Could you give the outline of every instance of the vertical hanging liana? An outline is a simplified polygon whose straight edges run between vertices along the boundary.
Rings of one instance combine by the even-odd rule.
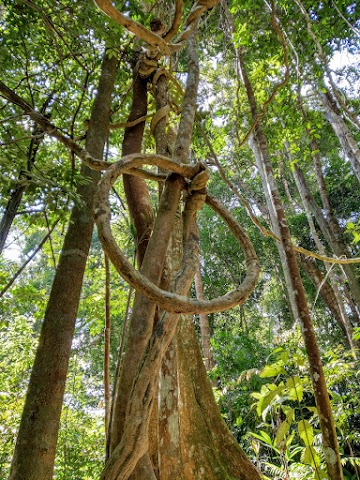
[[[105,318],[104,341],[104,388],[105,410],[105,425],[106,439],[109,435],[110,411],[110,349],[111,327],[110,302],[110,268],[109,261],[105,253],[104,255],[105,271]]]

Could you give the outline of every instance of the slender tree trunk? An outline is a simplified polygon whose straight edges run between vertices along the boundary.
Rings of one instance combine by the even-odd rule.
[[[34,136],[31,141],[27,153],[27,169],[20,171],[17,184],[11,194],[0,222],[0,255],[3,250],[12,224],[16,215],[24,193],[26,190],[31,177],[30,176],[36,157],[37,152],[43,138],[41,135],[44,133],[40,126],[35,125],[32,131],[32,135]],[[49,102],[46,102],[40,112],[44,113]]]
[[[153,214],[148,190],[145,181],[141,178],[130,175],[124,175],[123,180],[126,197],[132,221],[135,224],[136,232],[137,258],[139,267],[142,262],[152,230],[153,222]],[[134,68],[133,89],[133,100],[131,110],[128,119],[128,123],[147,115],[147,79],[144,79],[139,76],[137,68]],[[141,152],[142,143],[145,121],[131,127],[125,128],[122,150],[122,156]]]
[[[353,331],[351,323],[346,312],[345,306],[342,300],[335,274],[329,264],[325,262],[325,268],[331,284],[326,283],[320,293],[330,309],[344,334],[349,347],[353,350],[354,346],[352,336]],[[312,237],[320,254],[326,256],[325,249],[317,233],[313,220],[309,203],[305,194],[302,188],[297,168],[293,172],[296,185],[300,195],[309,225]],[[315,262],[311,262],[311,259],[306,259],[302,255],[301,262],[317,289],[320,285],[322,280],[317,282],[317,279],[321,277],[322,273],[318,268]],[[324,189],[325,183],[322,184],[322,196],[323,200],[327,206],[327,211],[332,215],[331,207]]]
[[[105,275],[105,319],[104,342],[104,389],[105,411],[105,426],[106,440],[109,435],[110,413],[111,410],[110,405],[110,352],[111,330],[111,321],[110,298],[110,266],[108,257],[104,253]]]
[[[325,303],[335,319],[344,336],[349,347],[353,350],[356,348],[352,337],[353,333],[353,328],[347,316],[340,307],[334,289],[326,279],[325,281],[325,276],[317,266],[315,259],[308,257],[301,256],[300,259],[302,265],[316,289],[318,290]]]
[[[333,418],[319,350],[298,266],[295,253],[291,241],[291,236],[281,200],[274,176],[265,135],[262,130],[260,122],[258,122],[251,143],[261,176],[270,214],[276,223],[280,232],[281,246],[290,275],[292,295],[299,316],[310,367],[310,371],[318,412],[323,441],[323,449],[328,473],[330,480],[341,480],[343,476],[335,426]],[[253,90],[246,71],[243,52],[238,50],[239,65],[251,109],[252,121],[257,118],[257,107]]]
[[[127,396],[137,368],[138,362],[142,355],[143,350],[153,326],[155,307],[151,302],[136,293],[132,314],[130,320],[128,344],[123,365],[132,365],[132,368],[121,369],[119,381],[113,394],[113,402],[111,424],[108,449],[109,456],[121,439],[126,406]],[[124,187],[132,221],[136,228],[137,257],[138,265],[142,265],[145,253],[152,230],[153,216],[148,189],[144,180],[130,175],[123,175]],[[136,66],[134,70],[132,107],[128,119],[129,123],[147,114],[147,79],[142,79],[139,75]],[[143,134],[145,125],[145,121],[133,127],[126,128],[122,147],[122,155],[141,152]],[[158,281],[159,273],[157,268],[153,281]]]
[[[81,201],[75,204],[72,210],[69,225],[49,298],[34,364],[32,371],[11,468],[10,480],[28,480],[33,479],[50,480],[52,477],[58,432],[69,359],[84,272],[91,241],[94,221],[93,210],[93,200],[96,187],[100,174],[82,165],[81,174],[88,179],[88,183],[79,185],[77,191]],[[111,100],[117,67],[117,59],[105,56],[97,94],[92,110],[86,143],[87,151],[96,158],[101,158],[108,133]]]
[[[177,333],[176,333],[164,355],[160,372],[158,414],[158,437],[157,441],[159,468],[158,478],[164,480],[183,479],[183,468],[181,460],[180,441],[179,409],[178,400],[179,396],[178,379],[177,344]],[[179,208],[178,210],[166,257],[166,261],[162,277],[162,287],[168,290],[174,279],[174,275],[180,268],[183,251],[182,244],[182,222]],[[169,157],[174,149],[174,139],[171,132],[167,133],[167,118],[165,114],[157,123],[154,129],[154,135],[156,143],[156,152]],[[168,106],[168,83],[165,75],[160,75],[156,85],[156,106],[158,112],[164,111]],[[156,446],[150,444],[150,448]]]
[[[345,242],[344,241],[341,229],[336,219],[332,214],[331,219],[331,226],[324,216],[322,210],[317,204],[311,193],[303,173],[297,164],[295,167],[294,171],[300,188],[303,193],[304,197],[310,208],[329,246],[338,257],[345,256],[349,256],[350,252]],[[356,304],[359,311],[360,311],[360,285],[357,273],[357,267],[351,264],[344,264],[342,267],[348,281],[349,286],[353,299]]]
[[[343,149],[345,155],[350,162],[352,169],[358,180],[360,183],[360,149],[350,130],[344,120],[336,104],[328,90],[326,93],[321,93],[320,96],[322,103],[325,109],[325,113],[326,117],[333,129]]]

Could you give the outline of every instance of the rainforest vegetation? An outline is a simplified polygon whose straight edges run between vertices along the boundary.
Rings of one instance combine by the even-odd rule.
[[[75,1],[61,0],[4,0],[0,8],[1,49],[0,102],[0,478],[12,480],[254,480],[267,479],[360,480],[360,380],[359,376],[360,312],[360,115],[360,9],[357,0],[115,0]]]

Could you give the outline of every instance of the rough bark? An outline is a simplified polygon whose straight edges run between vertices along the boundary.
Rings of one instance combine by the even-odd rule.
[[[32,371],[11,468],[10,480],[26,480],[35,479],[48,480],[52,478],[56,446],[66,378],[84,271],[92,236],[94,220],[93,211],[93,200],[99,174],[82,165],[81,174],[88,179],[87,185],[79,185],[77,191],[82,203],[76,203],[72,209],[68,231],[67,231],[47,306],[34,365]],[[92,110],[86,143],[86,147],[93,156],[101,158],[108,131],[111,100],[117,66],[117,59],[104,57],[98,91]]]
[[[179,335],[181,339],[179,343],[179,368],[180,402],[181,407],[180,414],[181,440],[185,480],[222,480],[226,479],[249,480],[257,480],[261,478],[260,473],[244,454],[222,419],[215,401],[211,384],[206,373],[191,317],[181,317]]]
[[[155,304],[137,293],[135,300],[124,365],[126,369],[122,373],[115,399],[116,412],[113,416],[111,454],[101,478],[108,480],[135,478],[146,478],[139,471],[140,465],[150,478],[154,478],[154,470],[149,463],[149,426],[153,405],[158,393],[158,373],[166,352],[175,333],[179,317],[177,313],[164,313],[154,327]],[[160,205],[153,231],[146,250],[141,269],[145,277],[157,285],[163,272],[165,256],[170,235],[174,228],[178,204],[186,180],[172,173],[165,184],[160,200]],[[171,234],[174,245],[170,245],[169,254],[182,260],[180,269],[170,290],[184,296],[189,291],[197,263],[198,239],[194,222],[197,209],[201,208],[206,197],[205,190],[198,194],[195,185],[191,183],[192,193],[186,196],[183,216],[184,228],[178,235]],[[188,162],[192,128],[195,114],[198,73],[195,35],[189,38],[190,57],[186,91],[174,154],[175,162]],[[173,448],[170,453],[163,450],[159,463],[160,478],[170,478],[170,473],[179,472],[177,478],[182,478],[186,467],[179,449],[177,411],[167,402],[167,409],[162,410],[167,417],[165,427],[159,429],[160,441]],[[209,471],[214,470],[212,478],[219,478],[218,466],[222,464],[222,455],[215,452],[217,447],[220,451],[225,437],[231,452],[223,455],[231,455],[235,464],[239,455],[244,461],[240,478],[259,479],[259,474],[245,457],[224,425],[213,400],[216,416],[222,427],[220,440],[218,428],[215,435],[219,442],[212,441],[212,456],[216,457],[215,463],[210,456],[201,457],[206,464],[188,474],[187,479],[202,478],[204,470]],[[102,215],[109,217],[108,203],[101,200],[104,193],[101,186],[97,211],[99,236],[110,258],[116,266],[116,251],[104,240],[110,232],[101,219]],[[179,399],[171,390],[176,383],[174,378],[176,363],[163,362],[161,396],[166,402]],[[221,213],[237,238],[242,237],[241,228],[228,213]],[[259,266],[255,254],[251,247],[251,253],[241,241],[245,248],[249,267],[256,263],[256,272]],[[108,178],[114,179],[114,170],[108,169],[102,181],[102,186],[108,185]],[[208,196],[207,201],[218,214],[221,210],[220,204]],[[232,477],[232,469],[223,465],[221,471],[227,479]],[[208,440],[208,430],[203,430],[204,436],[198,443],[206,448]],[[186,442],[184,448],[190,451],[193,444]],[[185,249],[182,255],[178,246],[183,243]],[[257,277],[253,271],[248,279]],[[175,271],[168,273],[168,278],[174,275]],[[168,350],[169,354],[176,348],[173,342],[172,350]],[[205,377],[207,372],[202,366]],[[199,432],[200,426],[194,427]],[[191,343],[197,342],[193,337]],[[169,434],[172,438],[164,438]]]
[[[158,478],[164,480],[183,479],[180,445],[178,391],[177,338],[176,333],[164,355],[160,372],[158,405],[154,405],[153,416],[158,406],[157,430],[158,436],[157,440]],[[173,279],[173,274],[179,270],[182,256],[182,223],[179,208],[173,228],[162,277],[162,288],[169,288]],[[174,148],[174,142],[173,135],[167,133],[167,118],[165,114],[156,124],[154,131],[157,153],[170,156]],[[165,112],[168,105],[168,86],[166,76],[162,75],[157,79],[155,96],[157,112]],[[154,448],[155,439],[150,437],[150,448]]]
[[[121,373],[117,391],[115,392],[113,413],[110,440],[110,453],[116,448],[122,437],[128,400],[132,385],[152,331],[156,304],[137,293],[135,296],[132,314],[130,320],[129,333],[124,361],[124,367]],[[174,173],[166,182],[160,202],[158,215],[155,222],[153,234],[150,239],[141,267],[145,276],[157,285],[160,281],[166,252],[180,197],[180,193],[184,185],[184,179]]]
[[[264,191],[268,192],[267,198],[269,211],[276,221],[280,231],[281,246],[285,256],[285,260],[289,270],[292,294],[298,312],[310,368],[310,373],[319,415],[320,427],[322,434],[323,448],[328,475],[331,480],[339,480],[343,479],[342,469],[336,432],[323,370],[320,353],[307,302],[306,297],[299,270],[294,249],[291,240],[291,236],[281,199],[276,183],[268,150],[267,140],[259,121],[253,134],[252,147],[257,146],[255,151]],[[258,112],[253,89],[247,74],[243,52],[238,50],[241,73],[248,98],[253,122],[255,121]]]
[[[209,320],[207,314],[199,314],[200,323],[200,327],[202,346],[202,350],[204,362],[205,367],[207,371],[211,370],[215,365],[211,350],[210,339],[211,338],[210,331]],[[195,285],[196,295],[199,300],[204,300],[204,291],[203,284],[201,276],[200,268],[198,268],[195,275]]]
[[[153,214],[148,191],[144,180],[140,178],[129,175],[124,175],[123,180],[126,197],[131,217],[136,229],[136,237],[138,265],[141,265],[151,233],[153,224]],[[128,119],[128,123],[147,115],[147,80],[140,78],[135,68],[133,83],[133,100],[131,110]],[[122,156],[141,152],[142,141],[145,124],[144,121],[134,126],[125,129],[122,150]]]
[[[128,345],[124,361],[125,368],[121,374],[118,392],[115,392],[111,433],[110,454],[118,446],[123,436],[124,430],[126,411],[131,388],[153,328],[154,317],[157,305],[137,293],[135,297],[129,332]],[[153,283],[159,284],[165,260],[166,253],[180,198],[180,194],[184,186],[184,180],[177,176],[172,175],[165,185],[161,196],[159,209],[152,236],[147,247],[141,270]],[[183,155],[181,159],[187,158],[191,138],[191,134],[187,136],[188,145],[182,146],[181,151]],[[189,122],[188,114],[185,118],[183,113],[180,125]],[[128,201],[136,202],[136,194],[132,197],[126,192]],[[139,96],[133,97],[133,108],[139,100]],[[134,215],[142,217],[141,207]],[[141,148],[141,143],[138,139],[137,148]],[[159,139],[163,150],[163,140]],[[144,115],[143,109],[139,116]],[[189,125],[192,129],[193,120]]]
[[[131,218],[136,230],[136,240],[137,262],[139,266],[142,264],[153,226],[153,213],[150,201],[150,196],[145,181],[141,178],[130,175],[123,175],[124,188]],[[144,118],[144,120],[126,128],[125,129],[122,147],[122,156],[141,152],[142,142],[148,103],[147,94],[147,79],[141,78],[139,74],[138,67],[134,66],[134,71],[132,93],[132,104],[127,123],[134,122],[140,118]],[[117,389],[113,394],[112,418],[110,418],[109,429],[109,433],[107,441],[107,453],[110,454],[119,441],[120,429],[117,419],[119,408],[119,398],[117,390],[122,388],[117,382]],[[136,467],[135,475],[139,478],[151,478],[148,474],[148,468],[150,464],[150,459],[146,457],[142,459]],[[141,320],[145,323],[154,321],[150,317],[154,315],[153,308],[150,307],[148,321],[144,318]],[[135,298],[134,306],[139,299]],[[122,378],[120,373],[120,383]]]

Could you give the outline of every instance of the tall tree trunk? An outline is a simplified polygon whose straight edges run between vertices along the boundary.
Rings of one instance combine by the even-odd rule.
[[[280,196],[274,176],[267,145],[267,140],[259,122],[258,122],[253,134],[251,143],[262,180],[270,214],[279,230],[281,242],[281,248],[284,252],[286,264],[289,270],[292,294],[302,328],[305,345],[310,366],[310,373],[319,415],[320,427],[322,433],[323,449],[328,473],[330,480],[341,480],[343,476],[335,426],[333,418],[319,350],[299,270],[294,249],[291,242],[291,236]],[[243,52],[239,48],[238,53],[239,65],[250,106],[252,121],[256,121],[258,112],[253,89],[246,70]]]
[[[316,289],[318,290],[320,295],[323,299],[328,308],[334,317],[345,338],[347,343],[352,350],[355,351],[355,346],[353,339],[353,329],[351,324],[347,315],[345,315],[338,302],[338,299],[332,286],[325,278],[325,276],[318,267],[315,260],[309,257],[300,256],[300,260],[302,265]]]
[[[52,478],[58,432],[69,359],[84,272],[91,241],[94,223],[93,202],[96,187],[100,174],[83,165],[80,172],[89,181],[78,186],[77,191],[80,201],[75,204],[72,210],[69,225],[51,291],[45,315],[34,365],[32,371],[11,468],[9,480],[26,480],[35,479],[48,480]],[[101,158],[108,133],[111,100],[117,68],[117,59],[104,57],[98,90],[92,110],[86,142],[86,147],[89,153],[96,158]]]
[[[133,307],[133,311],[130,319],[128,345],[125,355],[123,365],[132,365],[132,368],[127,366],[125,372],[123,367],[113,393],[109,433],[107,444],[107,456],[109,457],[121,439],[127,399],[130,387],[145,345],[153,325],[155,310],[155,305],[136,293]],[[148,189],[143,179],[129,175],[123,175],[124,188],[131,217],[136,229],[137,260],[138,266],[142,265],[153,226],[153,214]],[[134,69],[132,96],[132,105],[128,119],[129,123],[147,114],[147,79],[141,78],[138,72],[139,68],[135,64]],[[134,153],[140,153],[141,151],[145,121],[125,129],[122,150],[122,156]],[[157,270],[152,281],[158,281],[159,272]],[[144,469],[139,466],[140,470],[144,470],[149,463],[144,460]]]
[[[350,348],[354,349],[352,337],[353,331],[352,326],[347,314],[344,303],[342,300],[335,274],[332,270],[332,266],[325,262],[325,268],[330,281],[331,285],[325,284],[320,292],[343,332]],[[305,211],[312,237],[320,254],[326,256],[325,248],[318,235],[312,218],[310,205],[302,188],[297,169],[293,171],[294,177]],[[311,262],[311,258],[307,259],[301,257],[301,262],[317,289],[321,285],[322,280],[317,281],[322,275],[315,262]],[[326,209],[329,214],[333,216],[331,208],[325,189],[325,183],[323,178],[322,193],[323,201],[327,207]]]
[[[115,393],[113,423],[111,433],[110,454],[114,452],[116,448],[120,443],[124,433],[126,412],[134,381],[153,330],[154,317],[156,309],[156,305],[141,295],[136,293],[131,319],[128,342],[124,362],[125,368],[121,373],[118,391]],[[161,195],[159,208],[152,235],[149,241],[141,267],[141,272],[154,283],[159,284],[162,277],[167,248],[176,218],[181,192],[184,186],[184,179],[176,175],[169,175]],[[190,98],[190,102],[195,104],[190,106],[190,115],[182,115],[180,123],[178,138],[184,132],[188,138],[181,138],[176,144],[178,151],[173,158],[179,162],[186,160],[188,156],[191,138],[188,134],[187,130],[192,127],[195,112],[196,98],[196,94],[194,98]],[[196,67],[195,78],[191,68],[188,77],[188,85],[197,84],[198,78],[198,71]],[[188,113],[188,101],[185,97],[184,104],[186,113]],[[148,438],[142,438],[141,442],[147,445]],[[104,471],[105,478],[112,474]],[[158,371],[152,373],[158,376]],[[148,449],[145,447],[145,457]],[[109,465],[112,459],[110,455]],[[133,102],[138,100],[134,97]],[[153,470],[149,474],[153,474]]]
[[[176,332],[164,355],[160,372],[159,387],[158,418],[158,437],[157,442],[159,469],[157,478],[164,480],[183,479],[183,469],[181,460],[180,441],[179,409],[178,400],[179,395],[178,378],[177,343],[178,337]],[[174,225],[166,257],[166,262],[162,277],[162,287],[168,290],[174,279],[174,275],[180,268],[183,251],[182,244],[182,223],[179,207]],[[173,152],[175,139],[172,131],[167,132],[167,115],[164,115],[153,128],[157,153],[168,156]],[[161,75],[158,79],[156,85],[156,102],[157,112],[166,111],[169,103],[168,86],[166,75]],[[153,437],[150,447],[155,448],[155,442]],[[153,410],[155,412],[156,404]]]
[[[18,177],[18,182],[11,194],[0,222],[0,255],[3,250],[12,224],[16,215],[24,193],[26,190],[31,177],[30,174],[33,168],[36,158],[37,152],[43,138],[42,134],[45,133],[36,123],[32,131],[33,138],[31,139],[27,154],[27,163],[26,170],[21,170]],[[47,107],[52,97],[52,94],[44,104],[40,111],[41,113],[45,113]]]
[[[137,258],[139,267],[144,257],[148,242],[152,231],[153,221],[153,215],[149,193],[144,180],[138,177],[130,175],[123,175],[124,188],[132,222],[134,223],[136,230]],[[135,65],[134,69],[133,88],[132,92],[133,96],[133,100],[131,110],[128,119],[128,123],[147,115],[147,79],[141,78],[138,72],[138,68]],[[126,128],[122,146],[122,156],[141,152],[142,143],[145,121],[134,126]]]
[[[325,109],[325,113],[326,117],[333,129],[343,149],[345,155],[350,162],[352,169],[358,180],[360,183],[360,149],[350,130],[344,120],[337,106],[335,101],[329,91],[327,89],[326,93],[321,93],[320,96],[322,103]]]
[[[294,171],[300,188],[303,193],[304,197],[310,208],[329,246],[338,257],[345,256],[349,256],[350,252],[344,240],[341,229],[334,215],[331,216],[331,225],[330,225],[311,193],[303,173],[298,165],[295,165]],[[345,273],[353,299],[359,311],[360,311],[360,283],[357,274],[357,267],[351,264],[344,264],[342,267]]]
[[[312,138],[310,146],[312,153],[318,187],[321,198],[323,208],[325,212],[325,216],[330,226],[335,231],[339,231],[339,226],[330,201],[328,194],[325,178],[323,174],[321,157],[319,153],[319,147],[315,138]],[[341,295],[339,288],[339,281],[336,280],[336,276],[331,272],[332,283],[336,295],[341,297],[345,296],[347,302],[351,310],[352,308],[345,294]],[[360,319],[359,314],[355,307],[353,315],[355,323],[359,323]],[[345,275],[342,269],[341,271],[341,281],[342,289],[344,292]],[[340,298],[340,302],[345,310],[344,302]],[[334,288],[336,284],[337,288]]]
[[[253,464],[249,462],[225,424],[219,412],[213,393],[211,384],[207,375],[198,344],[194,327],[191,317],[181,316],[179,334],[181,338],[179,345],[179,376],[181,408],[180,412],[181,440],[185,480],[222,480],[230,478],[240,480],[257,480],[261,477]]]

